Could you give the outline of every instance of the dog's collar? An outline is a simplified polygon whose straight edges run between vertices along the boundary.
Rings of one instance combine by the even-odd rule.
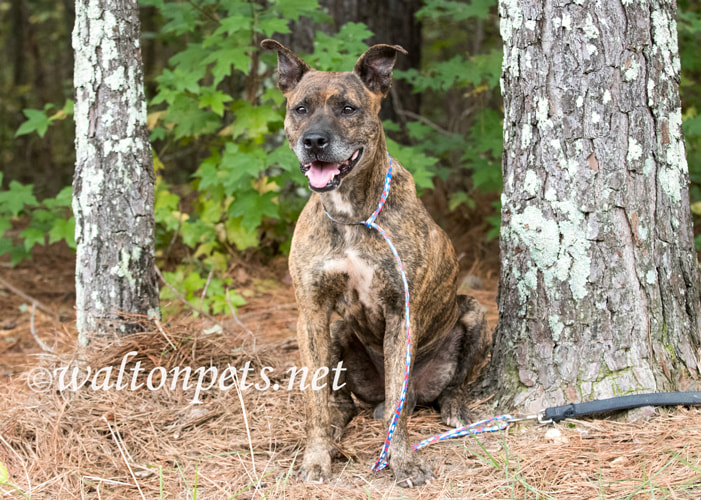
[[[389,168],[385,178],[383,191],[378,205],[376,209],[368,219],[363,221],[351,222],[340,221],[332,217],[325,207],[322,200],[320,198],[320,202],[323,210],[330,220],[337,224],[352,225],[364,225],[369,228],[371,228],[375,225],[375,221],[383,207],[389,194],[392,176],[392,158],[388,152],[389,164]]]

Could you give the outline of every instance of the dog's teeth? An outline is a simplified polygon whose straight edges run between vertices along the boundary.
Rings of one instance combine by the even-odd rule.
[[[356,150],[351,157],[351,161],[356,159],[357,158],[359,154],[359,150]]]

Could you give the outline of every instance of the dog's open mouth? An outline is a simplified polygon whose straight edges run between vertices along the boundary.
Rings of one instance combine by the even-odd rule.
[[[301,167],[302,172],[306,175],[309,181],[310,188],[317,192],[329,191],[338,187],[341,179],[351,171],[361,158],[363,150],[362,147],[353,153],[349,159],[339,163],[327,162],[319,160],[304,164]]]

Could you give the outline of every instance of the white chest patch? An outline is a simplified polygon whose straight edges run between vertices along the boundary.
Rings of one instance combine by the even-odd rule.
[[[325,266],[325,270],[332,272],[346,273],[348,276],[348,290],[356,292],[359,300],[366,308],[375,311],[377,308],[377,301],[372,292],[372,283],[375,271],[375,267],[371,265],[359,256],[357,252],[353,250],[347,250],[344,258],[330,260]]]
[[[328,197],[329,205],[327,208],[336,214],[342,214],[347,216],[352,214],[352,204],[344,198],[335,190],[328,193]]]

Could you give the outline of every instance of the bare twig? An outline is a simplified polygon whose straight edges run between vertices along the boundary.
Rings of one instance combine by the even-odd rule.
[[[107,425],[112,436],[116,443],[124,461],[127,466],[136,486],[140,493],[142,499],[145,500],[145,497],[131,466],[123,448],[123,443],[120,438],[116,435],[108,421],[106,417],[103,414],[102,418]]]
[[[204,309],[204,302],[206,294],[206,293],[211,282],[212,277],[215,269],[211,269],[210,271],[201,295],[200,306],[201,309]]]
[[[203,15],[213,21],[217,23],[220,23],[220,19],[218,14],[216,12],[212,13],[210,13],[206,11],[199,5],[195,2],[191,0],[188,0],[188,2],[191,6],[197,10]]]
[[[407,116],[401,104],[399,96],[395,86],[391,86],[390,90],[392,107],[395,113],[401,122],[401,126],[404,131],[408,130],[407,129],[407,121],[405,116]]]
[[[259,488],[260,483],[260,479],[257,473],[255,462],[255,455],[253,447],[249,424],[248,422],[246,409],[239,383],[237,374],[237,370],[232,370],[234,384],[241,406],[244,423],[250,450],[253,472],[253,474],[256,480],[256,487],[253,493],[252,497],[254,497]]]
[[[36,331],[34,321],[36,309],[36,302],[32,302],[32,306],[30,320],[30,330],[33,337],[37,343],[43,351],[51,353],[55,353],[55,349],[50,347],[41,340],[38,335]]]
[[[161,322],[158,318],[154,317],[154,322],[159,330],[166,339],[170,345],[174,350],[177,350],[177,347],[175,345],[166,333],[162,326]]]
[[[229,289],[227,289],[225,294],[227,303],[230,309],[232,317],[237,324],[246,332],[252,337],[253,341],[252,349],[255,351],[256,343],[256,337],[254,333],[243,324],[240,320],[230,299],[229,294]]]
[[[414,119],[422,122],[443,135],[450,136],[455,134],[445,129],[431,120],[423,116],[408,110],[400,110],[399,112],[404,115]]]
[[[0,277],[0,285],[16,295],[33,304],[36,304],[37,308],[43,312],[48,315],[53,319],[59,319],[58,315],[46,306],[36,299],[27,294],[6,281]]]

